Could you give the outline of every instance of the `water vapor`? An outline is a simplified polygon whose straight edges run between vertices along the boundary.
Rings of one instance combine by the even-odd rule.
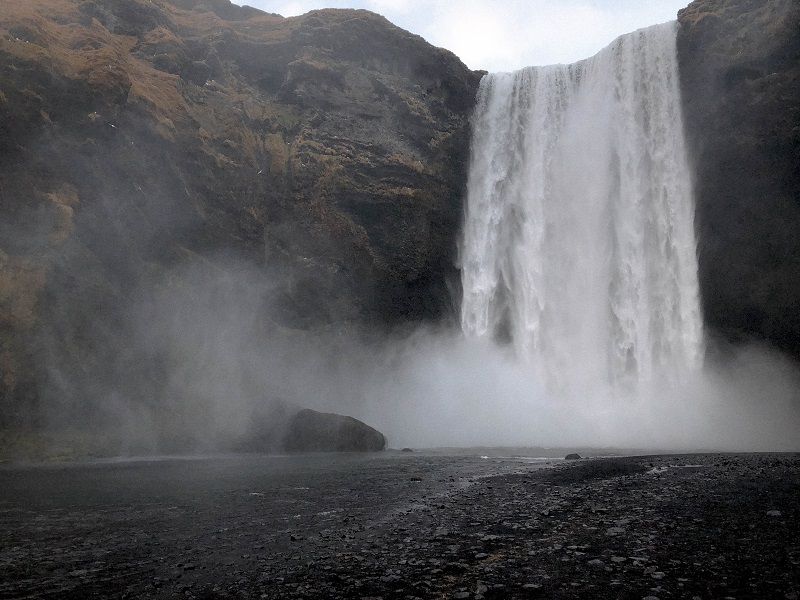
[[[273,288],[268,275],[255,267],[198,263],[158,284],[137,301],[136,330],[121,350],[114,376],[94,385],[100,411],[92,418],[117,441],[120,454],[250,451],[275,451],[288,414],[299,406],[354,416],[384,432],[393,448],[507,446],[682,451],[725,450],[771,451],[800,449],[800,370],[788,359],[762,348],[727,348],[701,369],[678,378],[668,372],[627,395],[587,386],[575,386],[569,394],[555,394],[539,376],[535,363],[516,354],[513,347],[485,338],[467,338],[460,330],[421,327],[410,334],[386,337],[359,334],[353,328],[308,332],[286,329],[273,320]]]
[[[729,348],[723,357],[677,380],[671,372],[640,387],[635,394],[615,393],[606,388],[584,389],[580,394],[561,396],[548,392],[544,383],[537,378],[535,366],[514,356],[510,349],[482,339],[467,339],[458,334],[446,335],[420,332],[391,351],[383,366],[373,373],[364,395],[372,400],[364,415],[387,433],[392,445],[433,446],[516,446],[566,448],[575,447],[613,448],[634,451],[784,451],[800,449],[800,370],[790,359],[760,347]]]
[[[113,259],[105,270],[117,281],[114,310],[83,295],[51,294],[52,326],[44,336],[61,344],[43,345],[51,421],[107,434],[116,454],[277,451],[286,419],[299,407],[351,415],[384,432],[392,448],[504,446],[615,449],[631,451],[800,451],[800,370],[791,360],[761,347],[707,346],[700,313],[691,192],[681,126],[673,23],[631,34],[584,63],[489,76],[482,89],[476,122],[462,263],[464,298],[460,329],[420,327],[410,333],[382,336],[352,325],[299,331],[280,319],[279,298],[291,277],[270,273],[269,267],[215,255],[202,257],[184,248],[165,266],[146,260],[133,291]],[[40,245],[52,243],[52,222],[35,238]],[[78,320],[89,303],[102,318]],[[66,281],[58,290],[95,288]],[[183,212],[163,210],[183,224]],[[76,262],[92,255],[73,249]],[[94,252],[102,255],[107,248],[98,241]],[[64,246],[53,257],[67,256]]]

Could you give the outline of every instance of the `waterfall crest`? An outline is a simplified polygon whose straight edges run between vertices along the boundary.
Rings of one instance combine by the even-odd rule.
[[[519,358],[530,361],[549,389],[569,387],[576,381],[630,388],[661,373],[697,368],[702,360],[703,338],[698,286],[693,197],[684,140],[675,44],[677,24],[672,21],[623,36],[592,58],[574,64],[527,68],[513,73],[488,74],[481,81],[474,121],[465,223],[460,253],[463,287],[461,326],[467,336],[492,337],[511,344]]]

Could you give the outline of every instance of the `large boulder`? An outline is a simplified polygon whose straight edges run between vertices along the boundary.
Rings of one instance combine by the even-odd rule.
[[[386,438],[382,433],[352,417],[329,413],[323,413],[308,409],[302,409],[289,421],[283,442],[284,449],[291,452],[374,452],[383,451],[386,446]]]

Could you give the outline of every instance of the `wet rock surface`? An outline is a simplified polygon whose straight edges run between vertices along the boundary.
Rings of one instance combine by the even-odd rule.
[[[800,238],[795,234],[800,223],[800,57],[800,4],[793,0],[743,1],[696,0],[678,14],[680,26],[677,42],[685,128],[691,157],[696,199],[699,273],[705,325],[715,334],[734,341],[763,340],[796,358],[800,356],[800,313],[786,308],[795,305],[800,294]]]
[[[389,452],[378,455],[264,456],[35,468],[6,468],[0,472],[1,596],[12,598],[31,596],[69,598],[103,597],[416,598],[797,598],[800,591],[800,454],[779,454],[658,456],[564,462],[438,454]]]
[[[451,316],[451,288],[457,284],[456,251],[469,151],[469,119],[481,74],[469,70],[455,55],[395,26],[379,15],[361,10],[323,10],[288,19],[221,0],[94,0],[82,2],[30,0],[4,3],[0,16],[0,343],[0,427],[40,428],[51,415],[41,407],[66,395],[50,378],[56,370],[69,381],[74,405],[53,421],[61,424],[74,417],[80,428],[103,407],[98,381],[143,382],[129,397],[157,397],[163,354],[183,356],[186,340],[153,358],[150,345],[141,341],[140,308],[188,293],[193,298],[218,286],[232,288],[228,277],[244,270],[248,281],[258,281],[252,330],[273,338],[276,331],[317,331],[330,327],[387,329]],[[243,303],[241,292],[211,320],[218,323]],[[171,391],[151,404],[168,405]]]
[[[324,413],[308,409],[302,409],[291,418],[283,442],[283,448],[287,451],[316,452],[376,452],[384,450],[387,440],[383,434],[364,423],[352,417],[329,413]]]

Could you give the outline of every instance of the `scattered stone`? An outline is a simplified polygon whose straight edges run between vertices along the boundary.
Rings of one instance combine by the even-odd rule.
[[[615,563],[621,563],[626,561],[627,559],[626,557],[616,556],[612,556],[610,560]]]
[[[769,510],[771,511],[767,511],[766,515],[772,517],[778,517],[782,516],[782,515],[781,511],[777,510]]]
[[[522,588],[530,590],[535,589],[539,589],[542,587],[541,584],[530,583],[522,584]],[[497,586],[494,587],[497,588]]]
[[[590,559],[587,564],[593,567],[603,567],[606,565],[605,564],[602,560],[598,559]]]
[[[348,471],[314,473],[316,483],[292,481],[284,486],[285,495],[268,493],[255,505],[245,494],[231,496],[224,522],[216,523],[201,555],[182,548],[168,555],[163,572],[154,569],[126,587],[131,597],[180,595],[183,583],[194,597],[271,597],[304,598],[324,596],[337,600],[348,598],[470,598],[474,600],[496,597],[621,597],[641,598],[690,597],[698,589],[707,589],[710,597],[783,597],[787,590],[778,588],[783,567],[764,561],[765,577],[744,591],[733,575],[738,564],[720,559],[731,550],[713,529],[690,525],[704,504],[703,485],[731,484],[726,493],[743,493],[731,472],[708,481],[687,472],[667,487],[648,478],[586,480],[548,485],[547,472],[518,472],[494,477],[490,484],[453,489],[447,481],[451,472],[429,470],[426,456],[403,459],[394,454],[353,461],[345,457]],[[753,494],[746,509],[721,507],[716,517],[730,529],[738,550],[769,553],[776,528],[752,526],[752,515],[766,515],[763,498]],[[773,477],[780,484],[769,488],[773,506],[787,506],[790,496],[780,473]],[[81,586],[98,584],[93,565],[76,559],[84,549],[76,545],[71,565],[91,567],[79,580]],[[781,522],[789,534],[796,531],[795,515],[783,512]],[[119,571],[132,582],[142,566],[133,563]],[[538,516],[542,506],[559,507],[547,521]],[[188,537],[171,522],[166,525],[189,541],[198,541],[203,533]],[[422,475],[425,486],[408,485],[412,473]],[[260,523],[257,541],[246,534],[252,523]],[[590,509],[595,499],[609,510],[597,513]],[[244,574],[260,562],[256,581]],[[69,516],[38,517],[51,519],[54,527]],[[460,472],[456,477],[464,482],[472,472]],[[383,471],[366,471],[373,462]],[[564,470],[581,469],[585,462]],[[389,510],[375,502],[384,499]],[[204,509],[192,518],[203,519]],[[660,508],[671,501],[669,512]]]

